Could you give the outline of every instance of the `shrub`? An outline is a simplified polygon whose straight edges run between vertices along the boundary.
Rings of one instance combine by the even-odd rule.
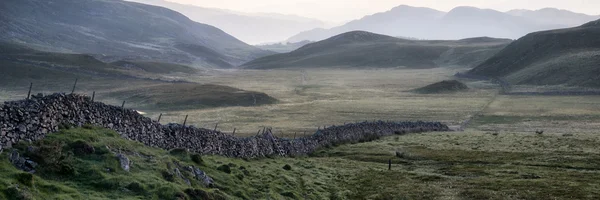
[[[167,171],[162,171],[161,174],[164,179],[170,182],[174,182],[175,180],[174,174]]]
[[[199,165],[204,165],[204,162],[202,158],[199,154],[194,154],[190,156],[192,157],[191,158],[193,162]]]
[[[39,148],[34,151],[28,151],[26,155],[34,161],[40,164],[42,171],[64,175],[71,175],[75,173],[75,168],[73,167],[73,163],[72,152],[67,151],[63,151],[64,143],[56,141],[49,141],[43,140],[38,143]]]
[[[229,165],[222,165],[218,167],[217,170],[222,171],[229,174],[231,173],[231,169]]]
[[[288,171],[292,169],[292,167],[288,164],[284,165],[283,168],[284,170],[288,170]]]
[[[78,140],[68,145],[73,149],[73,153],[78,156],[87,155],[95,153],[95,148],[91,145],[82,140]]]

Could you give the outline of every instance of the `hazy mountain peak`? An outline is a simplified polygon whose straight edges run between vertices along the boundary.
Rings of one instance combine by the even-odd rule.
[[[449,15],[464,14],[474,14],[472,13],[481,14],[491,14],[500,15],[504,14],[502,12],[490,9],[485,9],[469,6],[458,6],[460,7],[456,7],[448,12],[446,15],[449,16]]]
[[[531,32],[579,26],[587,22],[600,18],[600,16],[592,16],[554,8],[546,8],[535,11],[527,10],[513,10],[506,12],[469,6],[456,7],[447,13],[428,8],[399,5],[385,12],[375,13],[330,29],[315,29],[301,32],[291,37],[287,41],[295,42],[306,40],[319,41],[349,31],[362,30],[380,34],[425,39],[446,39],[453,40],[472,37],[488,37],[516,39]]]
[[[389,36],[377,34],[365,31],[351,31],[335,36],[334,36],[326,40],[340,42],[362,42],[377,41],[377,40],[393,38]]]
[[[195,21],[206,24],[212,25],[218,27],[229,34],[245,42],[252,44],[257,44],[280,41],[284,41],[291,36],[302,31],[318,28],[326,27],[328,23],[315,19],[293,15],[289,15],[273,13],[249,13],[227,10],[201,7],[193,5],[188,5],[175,3],[162,0],[129,0],[132,1],[160,6],[174,10],[183,14]]]

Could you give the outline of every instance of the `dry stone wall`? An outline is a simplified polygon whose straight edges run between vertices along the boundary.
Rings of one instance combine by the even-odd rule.
[[[202,154],[211,154],[231,157],[250,158],[279,155],[280,156],[291,156],[308,154],[319,148],[338,144],[359,142],[382,136],[415,132],[442,131],[449,131],[448,127],[438,122],[367,122],[348,124],[341,126],[334,126],[322,129],[310,136],[294,139],[276,138],[268,128],[255,136],[243,138],[234,137],[227,133],[177,124],[169,124],[163,125],[139,114],[136,111],[93,101],[87,96],[75,94],[54,94],[47,96],[37,95],[28,100],[5,102],[0,108],[0,148],[8,149],[21,140],[32,141],[42,139],[47,134],[58,131],[61,124],[80,126],[87,124],[108,128],[117,131],[122,137],[140,142],[149,146],[167,149],[184,148]]]

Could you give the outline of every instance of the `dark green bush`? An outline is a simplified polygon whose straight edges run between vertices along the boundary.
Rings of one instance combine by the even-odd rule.
[[[222,171],[229,174],[231,173],[231,169],[229,165],[222,165],[218,167],[217,170]]]
[[[167,171],[162,171],[161,174],[164,179],[170,182],[174,182],[175,180],[174,174]]]
[[[192,154],[191,157],[192,161],[197,164],[200,165],[204,165],[204,162],[202,158],[199,154]]]
[[[292,169],[292,167],[288,164],[284,165],[283,168],[284,170],[288,170],[288,171]]]

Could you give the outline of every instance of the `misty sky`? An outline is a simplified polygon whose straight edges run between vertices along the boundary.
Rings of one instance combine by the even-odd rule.
[[[270,12],[286,14],[291,14],[319,19],[332,22],[341,22],[356,19],[360,17],[378,12],[386,11],[398,5],[403,4],[413,6],[428,7],[444,11],[448,11],[453,8],[459,6],[472,6],[482,8],[489,8],[501,11],[507,11],[513,9],[538,9],[548,7],[553,7],[587,14],[600,15],[600,0],[167,0],[180,3],[192,4],[204,7],[218,8],[255,13],[266,13]]]

